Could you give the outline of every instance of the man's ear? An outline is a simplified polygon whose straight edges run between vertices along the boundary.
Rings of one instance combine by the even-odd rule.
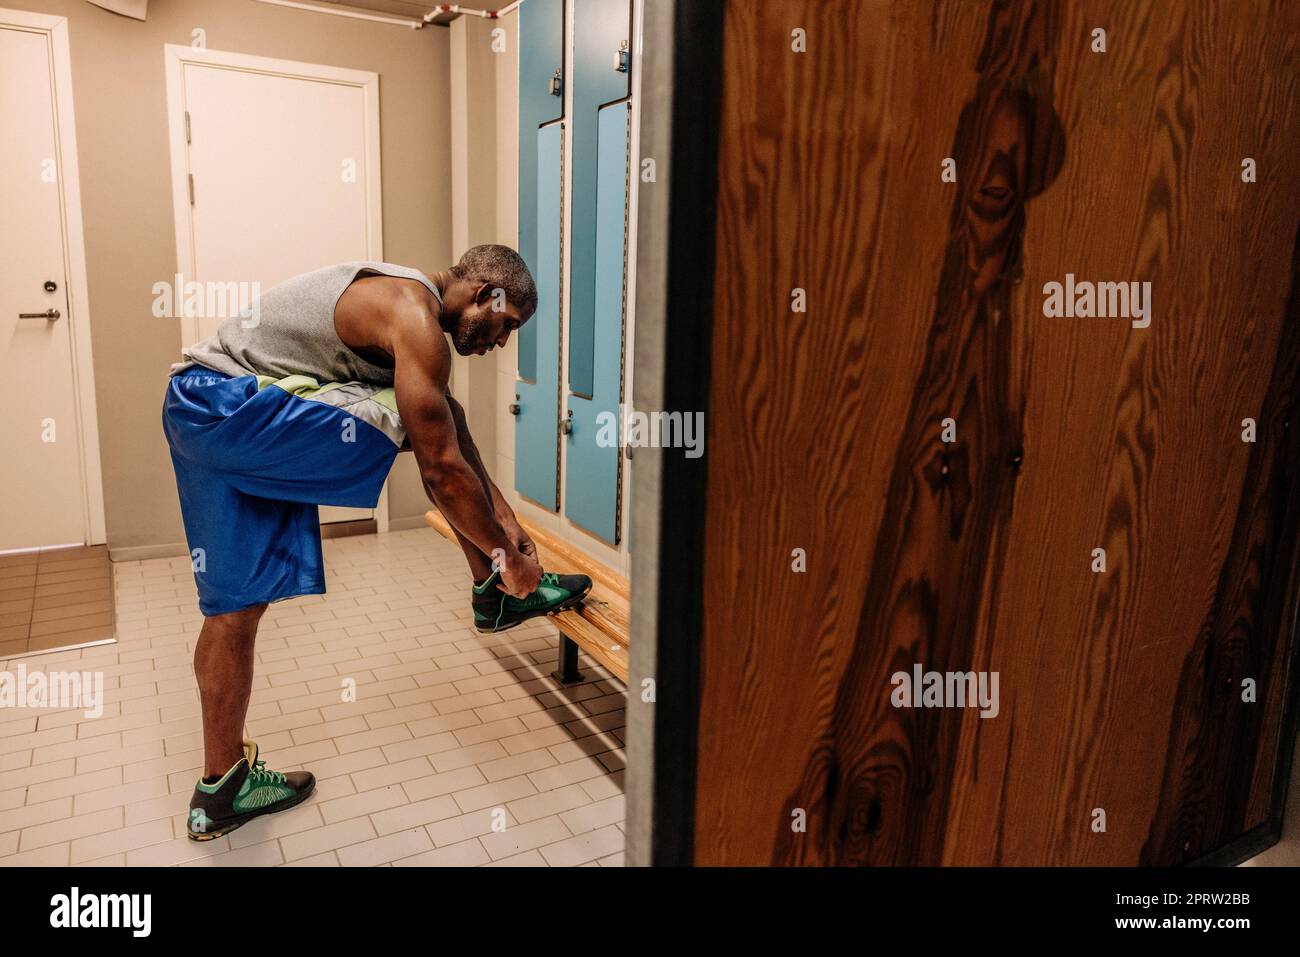
[[[474,298],[476,303],[482,303],[492,297],[494,287],[489,283],[485,281],[476,289]]]

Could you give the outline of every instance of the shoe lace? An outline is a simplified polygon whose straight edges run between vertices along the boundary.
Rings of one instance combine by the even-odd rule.
[[[250,774],[254,786],[273,785],[285,784],[286,776],[282,773],[267,769],[264,760],[257,759]]]
[[[559,574],[552,572],[543,572],[539,584],[545,584],[555,586],[559,586]],[[494,624],[494,629],[499,629],[501,620],[506,610],[506,596],[503,592],[498,608],[498,612]],[[526,598],[521,600],[526,602],[531,598],[536,595],[536,590]]]

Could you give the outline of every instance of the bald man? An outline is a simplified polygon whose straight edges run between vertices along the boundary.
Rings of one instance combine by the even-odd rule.
[[[246,313],[225,320],[213,337],[188,349],[172,368],[163,413],[204,622],[193,660],[203,711],[205,766],[190,805],[188,833],[193,840],[213,840],[258,816],[298,805],[315,790],[313,774],[271,771],[242,732],[250,697],[258,622],[270,601],[326,592],[317,505],[374,507],[398,451],[413,450],[426,493],[454,528],[473,578],[470,600],[476,629],[491,633],[581,602],[592,586],[588,577],[542,572],[534,546],[482,463],[459,404],[448,392],[452,355],[480,356],[505,344],[536,310],[536,286],[521,256],[504,245],[471,248],[452,268],[427,276],[416,269],[380,262],[347,262],[295,277],[263,293]]]

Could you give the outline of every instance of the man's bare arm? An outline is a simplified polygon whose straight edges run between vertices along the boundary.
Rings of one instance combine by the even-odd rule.
[[[539,558],[536,545],[520,524],[512,507],[491,477],[483,463],[469,429],[464,409],[455,398],[448,393],[447,400],[455,421],[462,455],[479,476],[485,491],[493,507],[495,515],[513,545],[524,554],[535,559]]]
[[[499,522],[504,518],[514,518],[514,511],[495,484],[483,463],[469,429],[463,406],[448,392],[446,399],[456,426],[460,449],[463,456],[479,477],[490,500]]]
[[[399,415],[407,432],[427,494],[451,524],[487,556],[505,555],[501,573],[512,593],[521,597],[536,588],[541,573],[535,562],[520,553],[497,518],[491,495],[473,466],[462,453],[459,430],[446,393],[451,354],[433,318],[427,315],[418,320],[408,317],[394,324],[393,345],[395,363],[394,386]]]

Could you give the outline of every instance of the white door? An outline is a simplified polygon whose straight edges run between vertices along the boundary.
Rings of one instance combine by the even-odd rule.
[[[53,84],[53,49],[49,33],[19,29],[0,18],[0,212],[0,343],[4,347],[0,365],[6,409],[0,420],[0,551],[87,542],[88,517],[78,419],[77,389],[65,253],[62,177],[57,131],[59,126]]]
[[[182,267],[186,281],[258,284],[263,291],[292,276],[337,262],[383,258],[378,246],[378,210],[377,75],[179,47],[169,47],[169,96],[183,115],[171,125],[184,155],[185,189],[176,193],[188,234],[188,258],[182,242]],[[217,314],[186,323],[186,343],[210,336],[225,316]],[[373,509],[322,507],[322,523],[373,517]]]

